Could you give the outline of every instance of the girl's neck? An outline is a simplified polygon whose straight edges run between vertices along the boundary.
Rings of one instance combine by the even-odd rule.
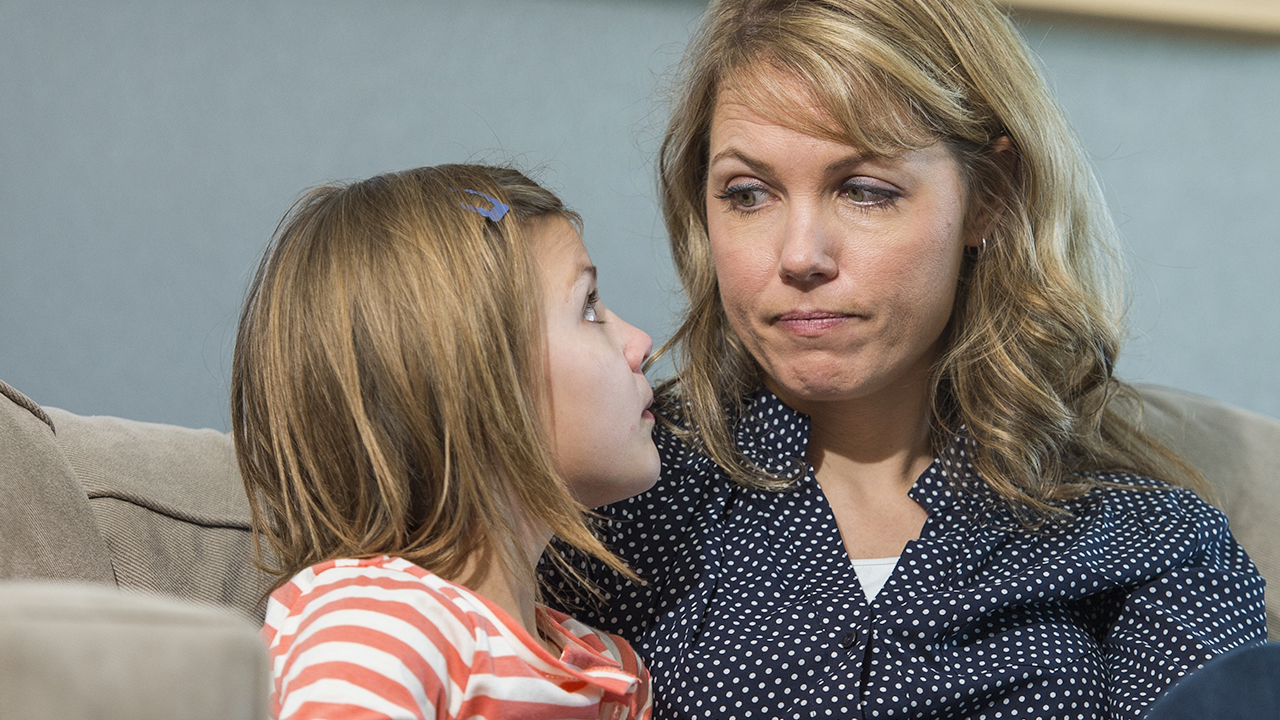
[[[527,581],[495,569],[481,581],[469,587],[503,609],[531,636],[555,655],[559,655],[559,650],[542,637],[538,627],[537,608],[534,592]]]
[[[523,555],[513,559],[528,562],[529,573],[519,573],[508,570],[504,563],[488,558],[483,558],[484,567],[469,566],[463,574],[465,586],[483,596],[501,608],[519,624],[531,636],[556,657],[561,651],[557,644],[543,637],[539,630],[534,569],[552,535],[548,532],[525,531],[525,541],[513,550],[518,552],[524,549]]]

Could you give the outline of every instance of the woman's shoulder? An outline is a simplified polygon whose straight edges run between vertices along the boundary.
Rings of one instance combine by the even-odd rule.
[[[1092,514],[1105,513],[1112,516],[1133,517],[1155,527],[1166,527],[1171,520],[1182,519],[1201,525],[1226,529],[1226,519],[1224,514],[1192,489],[1178,486],[1165,481],[1125,471],[1084,473],[1095,484],[1094,488],[1078,501],[1071,503],[1070,511]]]
[[[1089,473],[1097,485],[1083,497],[1067,505],[1074,519],[1069,532],[1081,541],[1096,543],[1098,547],[1124,547],[1129,554],[1165,557],[1182,566],[1252,567],[1246,555],[1232,536],[1225,514],[1191,489],[1173,485],[1164,481],[1125,471]]]
[[[664,429],[656,429],[654,437],[662,461],[659,478],[652,488],[635,496],[596,510],[606,519],[600,529],[606,542],[635,569],[651,574],[663,567],[676,545],[680,544],[710,517],[719,517],[732,497],[734,486],[710,459],[690,448],[683,439]]]
[[[662,421],[655,426],[653,437],[661,459],[661,471],[658,481],[647,491],[601,509],[602,514],[613,523],[608,533],[625,557],[629,543],[643,540],[649,554],[662,551],[652,545],[655,539],[680,540],[699,527],[709,526],[724,518],[728,507],[745,496],[776,497],[776,492],[764,489],[753,489],[735,480],[698,442],[696,428],[692,428],[680,412],[678,395],[666,393],[657,409]],[[768,473],[793,474],[803,456],[808,437],[808,422],[767,391],[762,390],[751,397],[740,422],[735,425],[735,443],[745,463],[755,465]],[[759,503],[766,513],[770,502]]]
[[[706,465],[711,459],[696,448],[693,439],[693,433],[684,418],[668,399],[667,404],[659,409],[661,421],[654,426],[653,438],[663,462],[664,472],[668,467],[685,471],[696,469]]]
[[[708,457],[694,450],[671,429],[659,425],[653,433],[662,461],[660,475],[653,487],[637,495],[595,510],[603,520],[597,528],[603,542],[646,581],[638,586],[598,561],[562,546],[558,549],[571,564],[594,583],[614,596],[614,603],[657,608],[666,581],[677,574],[684,561],[697,556],[702,543],[731,504],[737,488]],[[635,619],[621,620],[626,613],[616,613],[614,608],[602,608],[585,594],[577,581],[552,562],[544,561],[539,568],[543,582],[565,606],[614,631],[629,626]]]
[[[1096,609],[1122,602],[1159,584],[1166,589],[1194,588],[1207,583],[1251,590],[1260,579],[1249,557],[1232,536],[1224,515],[1194,492],[1156,479],[1125,472],[1089,473],[1094,486],[1081,497],[1057,505],[1067,513],[1036,525],[1020,525],[1006,508],[988,503],[989,514],[964,515],[947,530],[948,547],[962,547],[967,556],[988,557],[960,574],[964,583],[976,588],[1012,582],[1017,587],[1064,598],[1097,597]]]

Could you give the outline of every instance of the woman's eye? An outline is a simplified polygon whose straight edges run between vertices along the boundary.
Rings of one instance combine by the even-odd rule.
[[[897,193],[890,190],[861,183],[848,183],[842,187],[842,193],[852,202],[863,207],[878,207],[891,205],[897,198]]]
[[[732,195],[733,201],[739,206],[748,208],[753,207],[758,204],[758,191],[754,189],[745,189],[736,191]]]
[[[583,315],[583,319],[589,322],[595,323],[599,321],[597,315],[597,306],[600,302],[598,292],[593,290],[589,295],[584,306]]]
[[[719,199],[727,201],[734,210],[752,210],[764,203],[767,191],[763,186],[752,184],[741,184],[728,187],[724,193],[715,195]]]

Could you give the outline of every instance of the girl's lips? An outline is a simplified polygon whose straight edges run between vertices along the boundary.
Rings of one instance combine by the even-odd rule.
[[[782,314],[777,317],[775,323],[790,332],[803,337],[814,337],[819,336],[857,316],[852,314],[820,311],[796,311]]]

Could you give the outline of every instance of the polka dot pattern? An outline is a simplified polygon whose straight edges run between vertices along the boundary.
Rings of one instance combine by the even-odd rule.
[[[1135,718],[1176,679],[1230,648],[1265,640],[1263,580],[1229,532],[1225,517],[1188,490],[1137,490],[1165,484],[1124,473],[1099,476],[1118,487],[1101,488],[1070,504],[1074,520],[1036,531],[1023,530],[969,465],[970,440],[957,439],[916,482],[910,494],[930,515],[919,539],[908,544],[888,581],[872,603],[867,603],[812,468],[803,462],[809,434],[808,419],[761,390],[736,438],[745,455],[772,471],[803,468],[803,479],[784,493],[748,490],[727,479],[711,461],[661,430],[656,434],[664,475],[650,492],[603,509],[606,540],[648,583],[638,587],[596,563],[570,558],[610,596],[598,609],[568,608],[584,621],[627,637],[646,659],[654,682],[655,718]],[[554,592],[570,596],[572,587],[547,564],[543,579]]]

